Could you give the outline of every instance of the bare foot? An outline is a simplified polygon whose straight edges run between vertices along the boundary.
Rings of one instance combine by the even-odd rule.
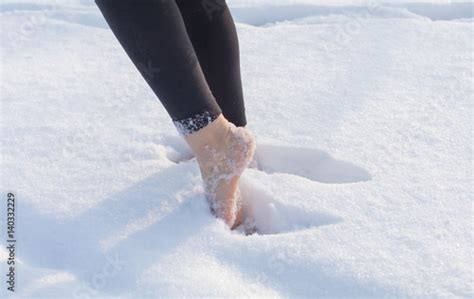
[[[206,197],[209,203],[211,209],[218,217],[223,218],[225,222],[229,227],[234,228],[239,225],[242,219],[242,211],[241,206],[242,202],[238,185],[239,180],[242,173],[248,165],[252,158],[255,150],[255,141],[252,135],[245,128],[237,127],[223,118],[223,116],[209,125],[196,133],[203,133],[199,140],[199,145],[197,145],[198,141],[191,140],[191,144],[187,139],[195,153],[201,171],[206,193]],[[205,141],[207,135],[213,135]]]
[[[223,218],[226,223],[232,228],[236,227],[241,221],[242,215],[241,206],[242,202],[238,185],[239,180],[242,173],[248,165],[253,155],[255,148],[255,142],[253,138],[247,130],[243,128],[238,128],[229,122],[229,129],[227,134],[216,147],[205,147],[208,151],[206,157],[197,157],[206,190],[206,195],[212,211],[219,217]]]

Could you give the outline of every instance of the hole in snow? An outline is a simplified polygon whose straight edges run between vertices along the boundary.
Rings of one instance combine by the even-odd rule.
[[[315,181],[323,183],[351,183],[371,180],[371,176],[368,171],[350,162],[333,159],[327,152],[316,149],[279,146],[257,143],[256,154],[257,165],[253,164],[249,168],[256,168],[267,173],[286,173],[300,176]],[[178,136],[169,135],[162,138],[158,141],[168,149],[167,155],[168,159],[176,163],[188,161],[194,157],[193,153],[184,141]]]
[[[268,144],[258,144],[256,155],[257,154],[258,168],[268,173],[286,173],[301,176],[317,182],[326,183],[350,183],[370,180],[371,177],[368,171],[350,162],[333,159],[327,152],[316,149],[294,147],[276,146]]]
[[[314,211],[308,210],[304,207],[293,206],[276,200],[269,194],[258,187],[251,184],[248,180],[243,177],[240,181],[239,186],[244,200],[243,207],[246,218],[243,223],[237,230],[246,234],[251,234],[255,232],[259,234],[273,234],[289,232],[321,226],[339,223],[343,219],[339,217],[324,211]]]

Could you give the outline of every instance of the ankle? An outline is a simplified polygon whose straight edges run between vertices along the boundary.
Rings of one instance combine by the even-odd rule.
[[[230,123],[222,114],[212,122],[202,129],[187,136],[185,136],[185,140],[197,157],[201,155],[204,152],[210,150],[218,150],[220,146],[227,137],[230,131]]]

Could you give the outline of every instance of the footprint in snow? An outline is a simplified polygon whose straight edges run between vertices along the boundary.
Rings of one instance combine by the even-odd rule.
[[[371,177],[368,171],[350,162],[346,161],[338,160],[330,156],[328,153],[321,150],[308,148],[283,146],[277,146],[269,144],[258,144],[256,153],[257,169],[265,172],[269,174],[274,173],[285,173],[300,176],[317,182],[330,184],[351,183],[370,180]]]
[[[335,224],[341,222],[343,219],[328,212],[320,211],[309,211],[304,207],[289,204],[276,200],[272,195],[265,191],[262,187],[256,186],[244,176],[240,181],[239,186],[244,199],[243,206],[245,218],[244,223],[237,228],[237,230],[248,235],[253,233],[264,234],[276,234],[289,232],[321,226]]]
[[[255,158],[250,167],[257,171],[261,171],[268,174],[279,173],[290,174],[306,178],[319,183],[338,184],[368,181],[371,177],[368,171],[348,161],[337,160],[327,153],[321,150],[308,148],[272,145],[272,144],[258,143]],[[294,231],[314,227],[338,223],[342,221],[340,217],[321,211],[307,211],[304,207],[292,206],[277,200],[270,194],[260,187],[256,186],[244,176],[240,181],[240,187],[243,198],[246,218],[243,224],[237,229],[243,233],[248,234],[256,233],[261,234],[274,234]],[[175,163],[180,163],[188,161],[194,158],[193,153],[181,138],[173,136],[164,136],[160,141],[168,150],[168,158]]]
[[[291,174],[306,178],[320,183],[337,184],[367,181],[371,179],[369,172],[363,168],[347,161],[338,160],[330,156],[328,153],[321,150],[301,147],[280,146],[263,143],[258,143],[256,148],[255,159],[250,167],[269,174],[276,173],[282,173]],[[185,162],[195,157],[190,149],[181,138],[174,136],[165,136],[160,141],[168,149],[167,158],[176,163]]]

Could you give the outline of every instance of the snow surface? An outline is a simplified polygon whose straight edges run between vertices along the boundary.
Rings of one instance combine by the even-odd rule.
[[[1,25],[1,197],[13,191],[17,199],[17,297],[76,298],[99,297],[134,298],[187,296],[350,297],[473,297],[472,119],[473,115],[473,3],[445,1],[403,1],[229,0],[238,27],[249,128],[256,134],[259,169],[247,169],[240,182],[247,212],[254,217],[260,232],[248,236],[238,231],[229,231],[222,221],[211,216],[204,198],[197,164],[160,104],[118,44],[92,0],[24,1],[3,0],[0,7]],[[5,203],[1,204],[0,296],[11,296],[5,285],[6,262]]]

